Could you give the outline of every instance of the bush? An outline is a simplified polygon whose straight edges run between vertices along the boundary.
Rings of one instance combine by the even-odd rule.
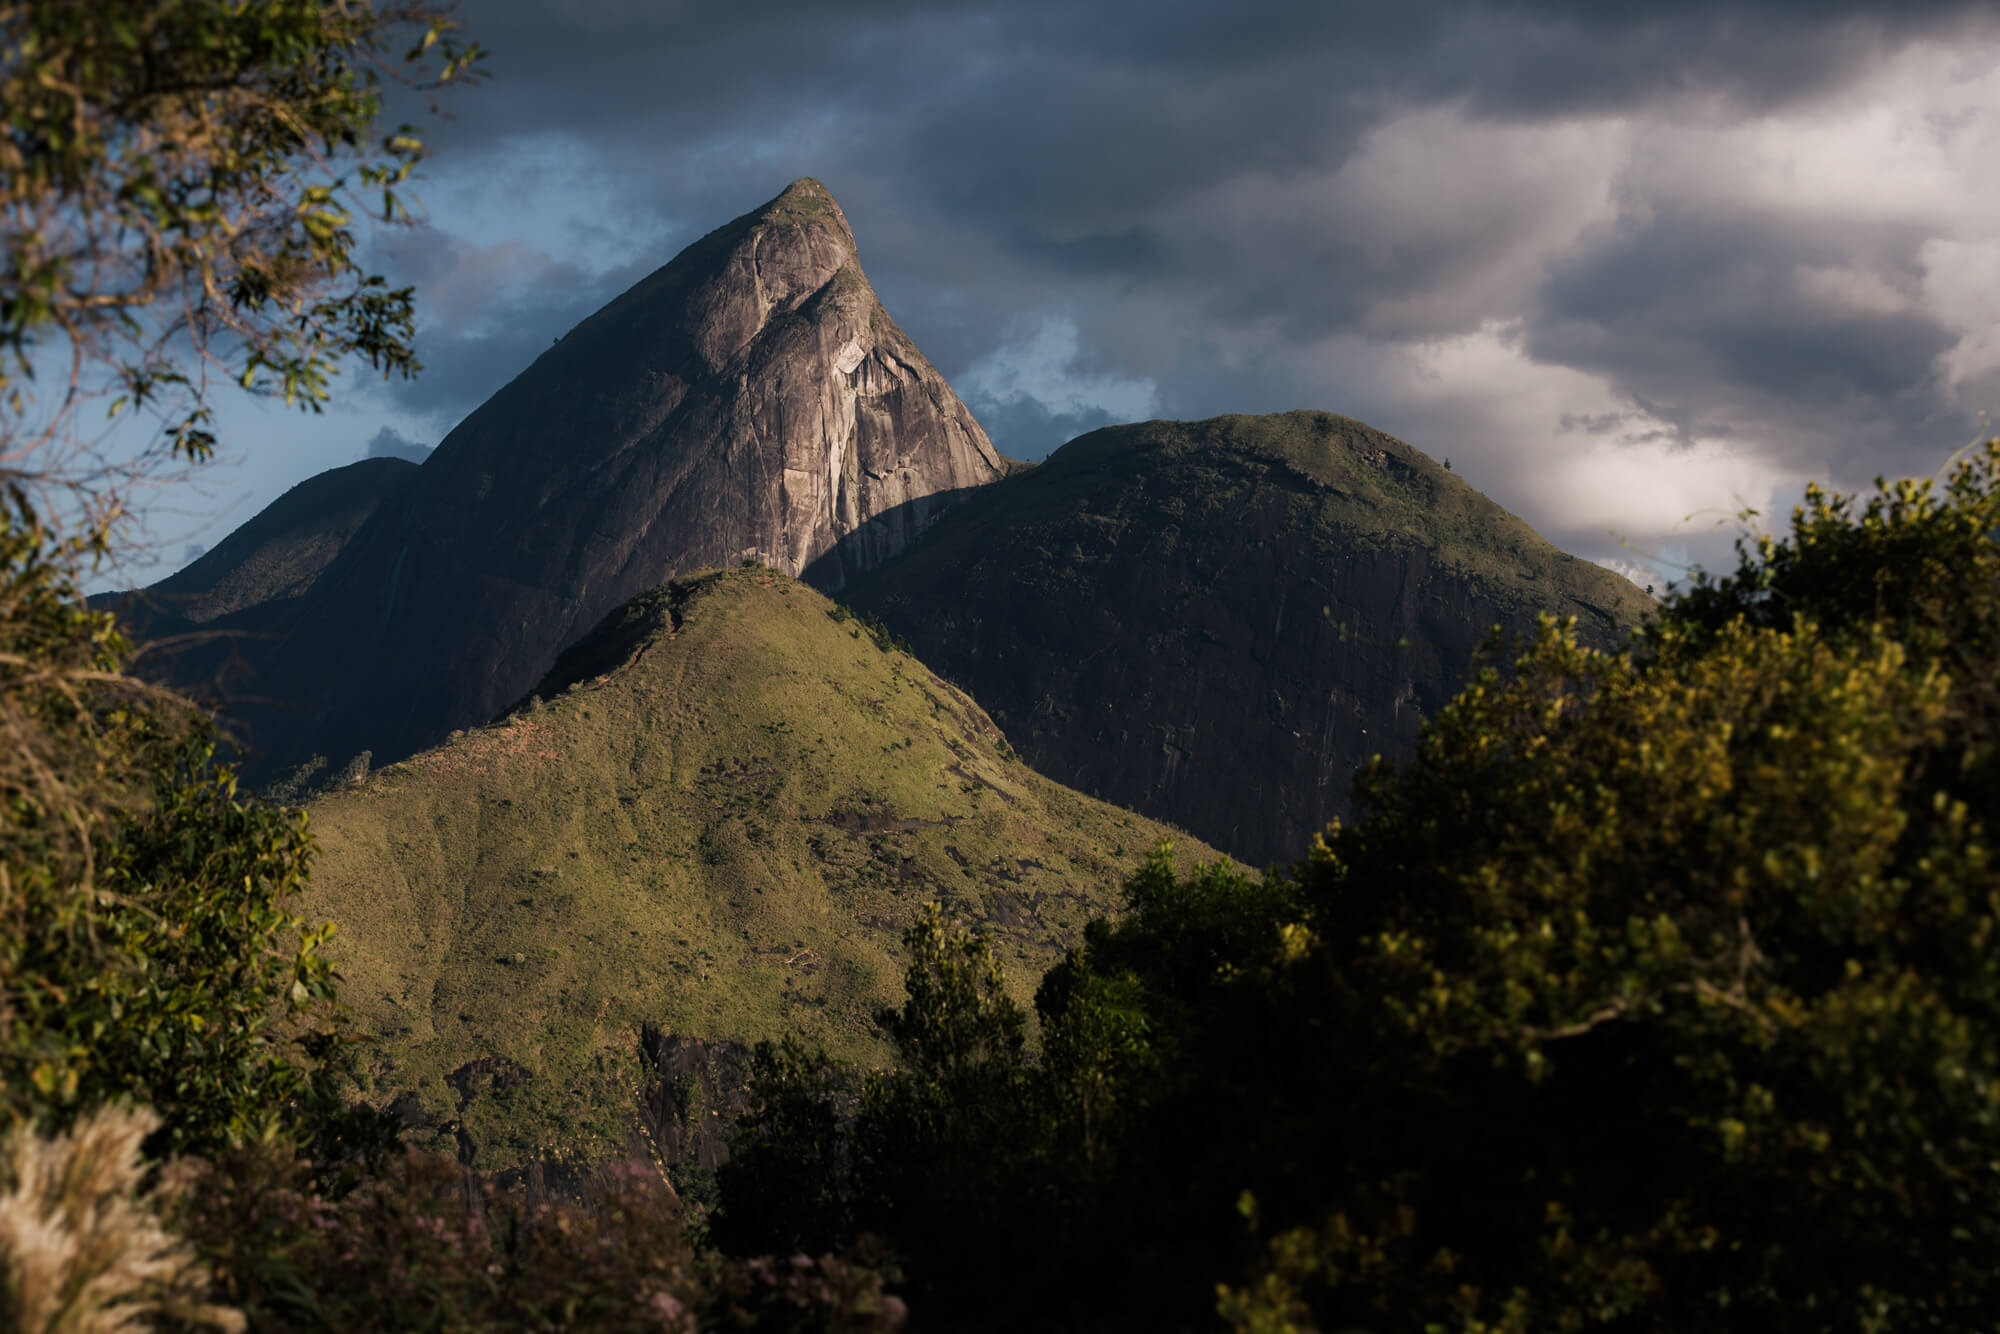
[[[887,1332],[902,1325],[902,1303],[884,1293],[880,1274],[834,1256],[724,1261],[692,1251],[682,1237],[673,1190],[649,1168],[627,1165],[600,1173],[583,1204],[528,1204],[519,1196],[498,1196],[453,1161],[410,1151],[392,1158],[355,1189],[337,1199],[316,1189],[304,1163],[274,1145],[233,1149],[213,1164],[189,1164],[181,1225],[216,1266],[223,1294],[245,1312],[254,1330],[680,1331],[716,1329]]]
[[[161,1118],[156,1148],[205,1150],[283,1125],[303,1133],[326,1103],[313,1095],[311,1051],[332,1054],[330,967],[319,951],[332,928],[306,925],[289,907],[307,872],[309,844],[302,817],[239,794],[228,767],[217,765],[202,721],[181,703],[120,674],[125,644],[108,616],[87,610],[68,573],[79,552],[49,537],[19,496],[0,523],[0,725],[10,743],[0,755],[0,1115],[55,1130],[89,1108],[126,1097],[151,1107]]]
[[[1883,486],[1867,505],[1813,491],[1788,538],[1745,544],[1738,571],[1673,599],[1628,655],[1592,654],[1551,623],[1504,680],[1489,671],[1430,724],[1415,762],[1400,773],[1377,766],[1357,788],[1368,818],[1336,832],[1295,874],[1307,898],[1295,957],[1272,960],[1299,1066],[1338,1074],[1272,1082],[1285,1101],[1323,1106],[1322,1134],[1340,1148],[1314,1166],[1316,1203],[1272,1181],[1245,1210],[1274,1233],[1264,1263],[1224,1293],[1224,1311],[1242,1329],[1396,1320],[1494,1332],[1551,1328],[1990,1329],[2000,1311],[2000,1193],[2000,890],[1988,833],[2000,804],[1994,769],[1995,651],[2000,644],[2000,441],[1958,468],[1942,493],[1922,482]]]

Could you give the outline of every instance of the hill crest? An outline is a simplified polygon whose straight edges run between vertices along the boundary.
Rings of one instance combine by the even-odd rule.
[[[1162,836],[1186,858],[1216,855],[1189,837],[1063,788],[1025,766],[973,700],[870,632],[814,590],[776,571],[740,568],[674,580],[609,616],[518,709],[311,803],[319,852],[304,909],[341,924],[330,950],[346,978],[342,993],[378,1032],[364,1091],[379,1103],[397,1099],[443,1142],[460,1133],[482,1167],[517,1165],[568,1141],[577,1126],[598,1152],[617,1144],[630,1099],[626,1076],[641,1025],[709,1040],[744,1042],[796,1032],[853,1059],[884,1058],[873,1009],[901,999],[901,930],[926,901],[989,933],[1024,1005],[1042,971],[1079,939],[1088,917],[1118,910],[1123,877]]]
[[[1554,549],[1527,525],[1413,447],[1352,419],[1321,411],[1110,426],[1073,440],[1040,464],[984,491],[904,556],[867,575],[846,596],[908,638],[923,660],[973,691],[1032,764],[1058,781],[1183,827],[1250,864],[1295,859],[1330,819],[1347,815],[1352,774],[1375,753],[1397,762],[1413,753],[1419,726],[1463,684],[1491,627],[1523,633],[1541,611],[1578,615],[1583,634],[1607,644],[1645,611],[1644,595],[1613,573]]]

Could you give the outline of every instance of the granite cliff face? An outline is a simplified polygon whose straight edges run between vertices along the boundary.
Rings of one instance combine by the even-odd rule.
[[[381,504],[300,597],[232,617],[270,648],[251,648],[255,679],[238,711],[258,775],[270,776],[317,752],[337,763],[365,748],[383,763],[489,718],[531,688],[562,648],[627,599],[681,571],[753,560],[796,575],[815,563],[814,581],[831,590],[904,548],[962,494],[999,478],[1008,468],[964,405],[882,308],[860,267],[846,216],[820,183],[801,179],[768,204],[706,236],[573,330],[450,433],[403,487]]]
[[[1642,612],[1644,595],[1613,573],[1553,549],[1525,524],[1411,447],[1346,417],[1307,412],[1109,427],[1070,442],[1045,462],[982,493],[905,556],[858,582],[847,599],[905,636],[924,663],[970,690],[1033,766],[1061,783],[1179,826],[1253,866],[1300,857],[1328,820],[1346,814],[1352,774],[1375,753],[1400,761],[1412,754],[1419,724],[1462,686],[1489,627],[1526,632],[1540,611],[1577,616],[1582,633],[1606,642]]]

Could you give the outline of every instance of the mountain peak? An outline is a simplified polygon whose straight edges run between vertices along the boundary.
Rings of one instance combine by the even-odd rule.
[[[850,315],[867,321],[878,302],[860,270],[856,242],[843,211],[823,185],[811,178],[800,178],[771,200],[704,238],[606,309],[606,316],[635,300],[642,320],[684,323],[695,350],[711,373],[720,373],[755,342],[820,295],[849,297]]]
[[[834,588],[900,551],[951,505],[1008,470],[967,408],[884,310],[862,270],[847,219],[822,183],[802,177],[764,205],[710,232],[586,319],[450,432],[402,490],[375,513],[293,608],[246,609],[271,647],[257,675],[273,683],[251,721],[272,773],[319,753],[337,761],[368,748],[377,763],[407,755],[453,729],[482,723],[531,688],[565,645],[633,595],[689,570],[754,562]]]
[[[754,212],[753,216],[772,222],[830,222],[851,239],[852,231],[843,211],[829,190],[815,178],[801,177],[790,184],[777,196]]]

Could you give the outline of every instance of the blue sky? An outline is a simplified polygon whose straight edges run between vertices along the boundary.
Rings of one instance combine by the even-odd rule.
[[[1593,3],[1582,0],[1278,4],[694,3],[647,0],[473,0],[460,10],[468,34],[492,49],[490,82],[454,97],[420,184],[425,222],[369,236],[372,265],[418,290],[425,375],[409,386],[351,373],[335,407],[317,418],[223,400],[224,458],[148,502],[150,548],[109,583],[156,579],[306,476],[400,441],[429,446],[560,334],[699,235],[811,174],[840,199],[882,300],[1010,455],[1035,458],[1079,432],[1114,421],[1319,408],[1358,417],[1436,455],[1564,548],[1664,582],[1684,560],[1722,561],[1738,509],[1781,513],[1813,477],[1851,489],[1876,476],[1934,472],[2000,405],[2000,27],[1989,4]]]

